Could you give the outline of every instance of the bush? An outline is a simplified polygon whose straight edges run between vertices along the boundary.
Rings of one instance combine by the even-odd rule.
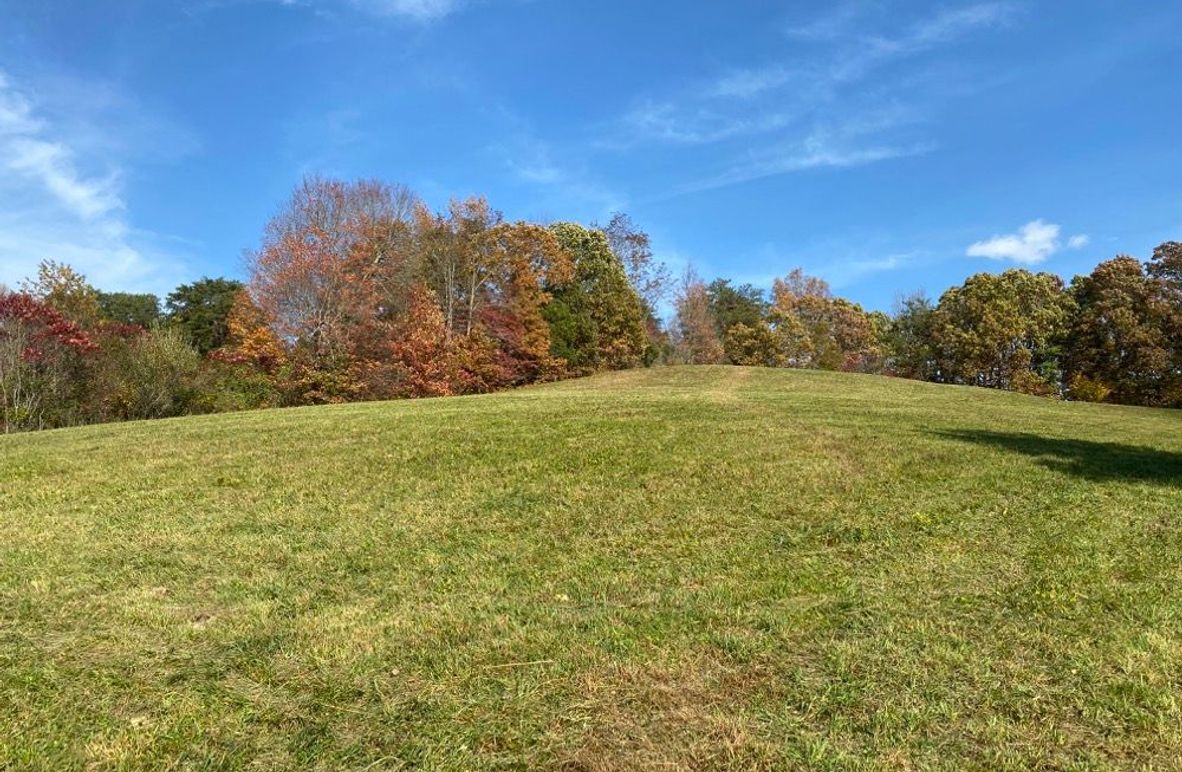
[[[1042,396],[1049,397],[1058,395],[1056,383],[1030,370],[1021,370],[1013,375],[1010,384],[1010,389],[1019,393],[1036,396]]]
[[[201,381],[204,388],[197,398],[194,406],[197,412],[209,413],[216,412],[229,412],[272,407],[281,403],[280,395],[271,376],[267,373],[249,365],[211,358],[205,361]]]
[[[1071,399],[1086,402],[1100,403],[1105,401],[1111,394],[1113,390],[1101,381],[1092,379],[1082,374],[1077,373],[1070,378],[1068,389],[1068,395]]]
[[[104,342],[106,369],[97,386],[108,418],[124,420],[170,417],[197,411],[201,401],[199,397],[203,390],[203,369],[201,357],[177,329],[159,328],[131,338],[113,336]]]

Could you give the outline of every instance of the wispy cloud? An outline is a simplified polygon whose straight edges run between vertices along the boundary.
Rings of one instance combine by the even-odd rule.
[[[714,97],[725,97],[748,98],[785,85],[792,79],[793,72],[780,65],[773,65],[762,68],[733,70],[721,76],[707,88],[706,95]]]
[[[937,10],[928,16],[899,23],[867,12],[868,6],[848,3],[813,22],[789,27],[784,56],[767,63],[727,68],[712,79],[689,85],[679,93],[641,98],[622,116],[615,141],[601,144],[622,151],[642,146],[697,149],[714,156],[704,163],[723,167],[712,175],[670,189],[674,195],[811,169],[854,167],[927,153],[939,144],[923,127],[936,110],[941,88],[915,89],[914,79],[931,70],[930,56],[978,32],[1005,26],[1015,18],[1017,8],[1010,3],[993,0]],[[808,55],[799,54],[800,45],[808,45]]]
[[[839,38],[839,56],[828,65],[820,75],[822,84],[829,89],[859,82],[878,70],[890,64],[916,57],[956,42],[976,31],[1001,28],[1011,23],[1017,14],[1016,6],[1007,2],[983,2],[957,8],[945,8],[929,17],[913,22],[897,35],[854,32]]]
[[[162,289],[166,280],[174,278],[179,267],[177,261],[157,255],[149,256],[140,244],[154,241],[150,234],[136,233],[127,219],[126,203],[121,190],[122,168],[106,160],[86,157],[77,149],[88,142],[73,143],[67,133],[40,114],[29,90],[18,88],[9,76],[0,71],[0,182],[0,280],[11,285],[31,274],[40,260],[51,258],[69,262],[98,283],[109,287]]]
[[[1043,262],[1062,248],[1060,225],[1037,219],[1022,226],[1016,233],[992,236],[991,238],[973,243],[966,249],[966,255],[972,257],[983,257],[998,260],[1006,260],[1025,265],[1035,265]],[[1071,236],[1067,241],[1067,248],[1078,249],[1086,246],[1090,240],[1085,234]]]
[[[760,152],[752,159],[738,163],[720,174],[678,187],[676,193],[699,192],[796,172],[825,168],[838,169],[862,166],[878,162],[925,154],[935,149],[935,145],[921,143],[907,146],[877,145],[862,146],[843,142],[834,142],[823,134],[813,134],[798,142],[788,142]]]
[[[755,135],[780,130],[792,123],[814,117],[818,111],[840,109],[842,92],[854,89],[872,73],[890,63],[905,60],[955,42],[974,31],[1002,26],[1014,19],[1015,7],[1006,2],[984,2],[958,8],[947,8],[908,25],[898,34],[863,33],[850,28],[856,10],[839,10],[835,15],[822,18],[815,27],[795,28],[789,34],[826,41],[827,52],[794,62],[789,58],[760,65],[728,69],[706,83],[697,85],[679,98],[645,99],[624,116],[625,127],[633,139],[704,145],[743,135]]]
[[[9,171],[35,185],[39,185],[52,194],[67,211],[84,220],[100,219],[124,207],[115,190],[117,179],[114,174],[105,178],[85,177],[77,169],[70,149],[62,144],[28,136],[16,136],[5,143],[3,154],[4,165]]]
[[[638,136],[673,144],[690,145],[710,144],[745,135],[771,132],[791,125],[799,116],[790,111],[778,111],[743,115],[706,106],[687,108],[672,102],[644,101],[624,117],[634,139]],[[635,145],[634,140],[607,144],[629,147]]]
[[[908,251],[888,254],[881,257],[858,258],[846,261],[833,261],[830,265],[819,268],[819,273],[836,288],[846,287],[874,275],[898,270],[911,265],[922,254],[917,251]]]
[[[836,39],[848,33],[851,25],[859,15],[864,8],[853,2],[846,2],[839,5],[825,15],[804,23],[790,25],[786,31],[787,37],[808,41],[828,41]]]
[[[782,277],[794,268],[801,267],[806,273],[822,278],[834,288],[839,289],[860,283],[875,275],[910,268],[926,259],[929,255],[923,250],[908,249],[900,250],[884,242],[881,236],[867,232],[824,238],[809,243],[795,244],[789,249],[771,242],[765,243],[748,256],[764,270],[735,274],[725,265],[702,265],[707,275],[726,274],[736,283],[749,283],[769,290],[775,279]]]
[[[402,18],[418,22],[428,22],[440,19],[460,9],[464,0],[349,0],[350,4],[359,9],[376,15]]]
[[[946,8],[930,18],[922,21],[912,27],[909,34],[895,44],[904,49],[916,50],[930,46],[952,42],[964,34],[977,29],[1002,26],[1009,23],[1014,17],[1018,8],[1010,2],[985,2],[958,8]]]
[[[339,18],[338,12],[349,9],[369,16],[392,19],[418,24],[426,24],[437,21],[453,14],[476,0],[191,0],[185,11],[194,14],[249,4],[269,4],[312,13],[326,19]]]
[[[85,178],[77,169],[69,149],[62,145],[44,138],[45,124],[34,116],[32,105],[26,96],[13,88],[8,77],[0,71],[0,166],[15,177],[42,188],[52,195],[69,211],[81,218],[90,219],[100,217],[122,206],[114,191],[114,179]]]
[[[792,136],[751,149],[741,155],[729,158],[721,171],[675,187],[661,198],[714,189],[771,177],[810,170],[851,168],[891,160],[921,155],[934,151],[938,145],[928,140],[896,141],[886,136],[893,130],[912,123],[917,119],[913,111],[900,105],[887,105],[879,109],[834,122],[817,124],[804,136]]]
[[[543,197],[538,203],[540,218],[544,220],[557,213],[552,208],[561,203],[557,208],[567,216],[573,213],[590,220],[607,219],[613,212],[625,210],[628,204],[626,197],[596,179],[586,170],[575,166],[555,164],[549,161],[535,161],[522,163],[510,161],[509,166],[519,180],[542,191]]]
[[[366,129],[364,110],[356,106],[334,108],[293,117],[283,122],[284,148],[291,164],[304,174],[345,174],[349,153],[372,137]]]
[[[550,208],[560,204],[567,217],[572,212],[587,219],[605,219],[613,212],[627,208],[627,199],[623,194],[607,185],[588,167],[575,147],[557,147],[538,136],[530,122],[505,105],[499,103],[494,110],[497,117],[505,126],[505,138],[487,147],[489,153],[500,160],[515,179],[541,195],[534,212],[543,220],[559,213]]]
[[[510,167],[520,179],[526,182],[542,185],[552,185],[562,183],[567,176],[565,172],[550,160],[535,158],[522,162],[510,159],[508,163]]]

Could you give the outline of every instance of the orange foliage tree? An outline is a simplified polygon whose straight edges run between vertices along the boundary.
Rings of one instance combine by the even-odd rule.
[[[271,361],[282,361],[292,402],[312,402],[485,391],[561,374],[561,362],[552,353],[551,331],[542,313],[551,296],[549,289],[571,281],[574,261],[549,229],[524,222],[508,223],[482,197],[452,202],[444,213],[434,213],[398,189],[367,182],[349,183],[311,178],[298,187],[289,203],[267,226],[262,245],[252,257],[248,295],[258,315],[252,317],[244,304],[239,321],[254,331],[239,330],[233,348],[245,357],[262,344],[261,327],[273,333],[264,346]]]

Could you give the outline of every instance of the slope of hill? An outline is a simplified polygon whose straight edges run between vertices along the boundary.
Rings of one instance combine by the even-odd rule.
[[[95,427],[0,438],[0,764],[337,768],[654,767],[1169,766],[1182,749],[1182,413],[1061,403],[1010,394],[861,376],[719,367],[633,371],[482,397],[280,410]]]

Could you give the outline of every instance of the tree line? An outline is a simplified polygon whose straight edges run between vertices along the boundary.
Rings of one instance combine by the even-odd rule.
[[[770,295],[760,288],[719,279],[707,283],[689,274],[678,292],[672,330],[678,355],[687,362],[810,368],[875,373],[942,383],[980,386],[1078,400],[1182,408],[1182,243],[1168,242],[1159,246],[1147,262],[1121,255],[1066,284],[1056,275],[1020,269],[974,275],[933,301],[919,293],[901,299],[893,314],[866,311],[855,303],[833,295],[825,281],[795,270],[774,282]]]
[[[798,269],[775,281],[770,291],[721,279],[707,283],[690,273],[674,288],[667,268],[653,257],[649,238],[627,215],[617,214],[605,225],[509,222],[482,197],[452,201],[443,211],[433,211],[408,189],[375,181],[346,181],[307,178],[264,229],[260,245],[248,255],[248,280],[206,278],[178,287],[161,302],[153,295],[100,291],[67,265],[48,261],[16,291],[0,290],[0,425],[7,431],[276,406],[477,393],[602,371],[670,363],[710,363],[855,371],[998,388],[1074,399],[1182,407],[1182,244],[1164,243],[1146,263],[1118,256],[1066,285],[1055,275],[1019,270],[975,275],[934,302],[919,294],[903,299],[892,314],[867,311]],[[666,325],[657,314],[670,298],[675,313]]]
[[[444,211],[432,211],[406,188],[375,182],[308,178],[265,227],[259,248],[248,255],[248,280],[206,279],[179,287],[161,304],[153,295],[100,292],[69,266],[47,261],[17,292],[0,292],[0,418],[6,431],[273,406],[477,393],[604,370],[650,365],[662,358],[666,339],[654,312],[667,283],[666,271],[653,257],[648,237],[622,213],[603,226],[508,222],[481,197],[452,201]]]

